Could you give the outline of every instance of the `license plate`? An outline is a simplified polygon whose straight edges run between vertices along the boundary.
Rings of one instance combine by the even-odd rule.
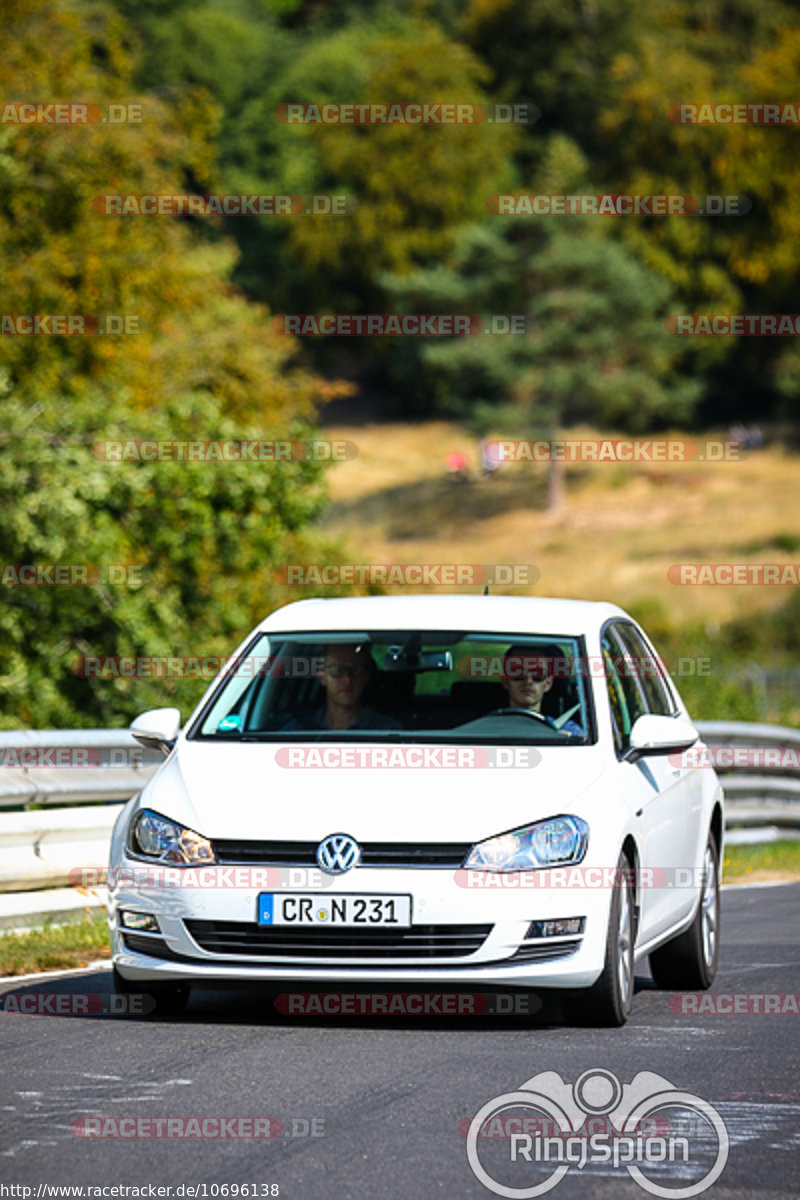
[[[383,927],[408,927],[411,923],[411,895],[361,895],[351,894],[331,895],[287,893],[261,893],[258,898],[258,925],[328,926]]]

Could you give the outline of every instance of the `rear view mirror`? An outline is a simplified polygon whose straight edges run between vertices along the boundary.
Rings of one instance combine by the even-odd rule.
[[[427,652],[396,646],[391,646],[388,651],[383,664],[383,670],[412,672],[427,671],[452,671],[452,653],[448,650],[433,651]]]

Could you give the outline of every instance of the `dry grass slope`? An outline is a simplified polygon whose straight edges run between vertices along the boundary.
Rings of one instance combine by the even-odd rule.
[[[372,425],[325,430],[328,436],[353,440],[358,446],[357,458],[333,467],[328,478],[332,503],[325,521],[324,531],[343,538],[359,562],[533,564],[541,574],[537,585],[513,592],[609,600],[629,606],[656,597],[667,605],[675,623],[700,620],[721,622],[782,604],[791,588],[784,586],[680,586],[668,581],[667,570],[674,563],[800,563],[800,492],[797,457],[775,446],[727,462],[621,463],[566,464],[566,500],[560,513],[545,511],[546,466],[524,463],[509,465],[488,480],[480,480],[478,444],[455,425],[440,421],[421,424]],[[454,449],[464,453],[473,470],[471,482],[457,482],[449,475],[444,458]],[[596,432],[584,428],[569,431],[573,438],[597,437]],[[679,431],[663,437],[683,438]]]

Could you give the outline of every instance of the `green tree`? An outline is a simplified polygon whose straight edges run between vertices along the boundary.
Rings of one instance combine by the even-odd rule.
[[[213,178],[213,111],[187,94],[176,110],[133,91],[122,23],[105,10],[56,12],[43,0],[6,4],[7,54],[0,72],[0,94],[19,100],[145,103],[141,125],[3,126],[0,160],[0,247],[4,269],[4,312],[12,314],[110,314],[135,317],[139,331],[127,336],[0,336],[3,430],[0,440],[0,564],[88,564],[98,568],[101,581],[90,586],[32,586],[6,571],[0,613],[0,721],[4,726],[114,724],[170,694],[185,707],[203,689],[203,680],[95,679],[75,675],[71,664],[82,656],[224,655],[246,630],[285,595],[276,582],[276,566],[302,556],[326,554],[309,528],[323,503],[322,467],[313,461],[237,462],[110,461],[92,452],[97,442],[145,439],[156,442],[308,439],[317,403],[336,393],[336,388],[290,366],[296,343],[270,329],[268,311],[243,299],[229,283],[236,256],[230,243],[203,239],[190,221],[161,216],[99,216],[91,201],[101,193],[181,193],[188,163],[198,178]],[[109,570],[137,569],[142,584],[120,584],[108,579]]]
[[[663,326],[670,299],[670,286],[611,238],[586,228],[578,217],[553,227],[514,216],[493,227],[480,226],[463,229],[451,264],[392,280],[391,285],[405,303],[445,310],[524,317],[525,332],[437,340],[421,353],[451,383],[452,409],[482,434],[501,432],[523,438],[556,436],[564,425],[585,420],[637,432],[689,419],[699,388],[679,372],[680,348]],[[562,479],[559,462],[551,463],[549,505],[555,509],[561,501]]]
[[[497,124],[421,126],[287,125],[275,118],[276,109],[287,102],[486,102],[486,69],[475,54],[425,15],[410,16],[395,4],[301,7],[279,22],[275,7],[229,6],[226,0],[158,16],[132,14],[139,38],[139,82],[151,92],[180,96],[184,87],[200,85],[221,111],[217,140],[220,172],[228,191],[347,195],[346,215],[314,216],[300,220],[230,219],[224,228],[242,250],[234,278],[249,295],[282,312],[378,312],[387,309],[387,297],[377,281],[381,270],[401,271],[445,254],[456,226],[481,215],[484,197],[510,181],[507,164],[519,131]],[[308,339],[304,347],[307,360],[330,371],[346,367],[359,373],[372,364],[385,392],[396,345],[386,341],[350,343]],[[250,31],[247,53],[237,54],[246,31]]]

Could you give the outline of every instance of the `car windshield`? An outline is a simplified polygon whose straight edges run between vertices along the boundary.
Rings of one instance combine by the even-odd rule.
[[[401,630],[259,635],[236,661],[232,661],[189,733],[189,737],[218,740],[329,740],[486,742],[585,744],[593,739],[588,682],[578,667],[585,659],[583,639],[572,637],[441,631]]]

